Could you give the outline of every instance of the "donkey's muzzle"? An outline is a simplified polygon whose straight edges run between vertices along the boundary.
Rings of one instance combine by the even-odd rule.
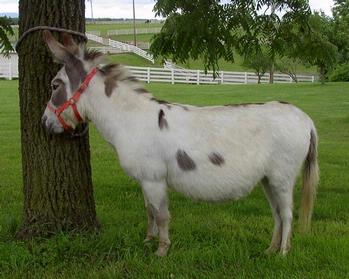
[[[65,131],[64,130],[61,126],[53,121],[49,121],[51,120],[45,115],[43,115],[43,117],[41,119],[41,124],[42,126],[48,134],[60,134]]]

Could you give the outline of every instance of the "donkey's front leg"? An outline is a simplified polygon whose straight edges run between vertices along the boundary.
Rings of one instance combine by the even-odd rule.
[[[146,237],[144,241],[145,243],[150,241],[155,237],[158,235],[158,231],[155,219],[156,217],[156,211],[151,204],[149,204],[146,200],[146,206],[148,221],[147,229],[147,233]]]
[[[170,246],[169,233],[168,234],[170,215],[168,209],[167,190],[167,186],[165,182],[155,182],[143,181],[142,184],[143,191],[148,204],[148,208],[151,207],[152,213],[155,217],[155,221],[158,228],[159,238],[159,246],[156,255],[161,256],[166,256]]]

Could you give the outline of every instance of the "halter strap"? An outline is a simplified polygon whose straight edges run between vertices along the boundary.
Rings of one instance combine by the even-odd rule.
[[[72,97],[65,101],[62,105],[55,109],[51,104],[50,102],[47,103],[47,107],[53,112],[54,112],[57,118],[62,126],[64,130],[70,131],[74,129],[68,124],[66,122],[62,117],[61,115],[65,110],[71,106],[75,116],[79,123],[83,122],[83,119],[77,108],[76,104],[79,100],[84,91],[86,90],[90,82],[98,70],[95,66],[87,75],[85,79],[80,86],[75,92]]]

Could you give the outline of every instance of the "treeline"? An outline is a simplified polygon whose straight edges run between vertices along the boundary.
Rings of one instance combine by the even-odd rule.
[[[333,17],[330,17],[321,12],[312,13],[309,17],[305,25],[300,28],[307,30],[298,30],[294,25],[288,28],[295,28],[289,31],[289,41],[280,41],[280,37],[271,37],[267,44],[273,45],[276,55],[272,55],[271,47],[266,46],[260,51],[251,54],[245,57],[244,65],[251,68],[255,69],[256,74],[260,77],[266,73],[275,70],[287,74],[297,83],[297,67],[302,64],[309,67],[314,66],[318,67],[319,78],[322,82],[329,81],[349,81],[349,8],[344,8],[349,2],[341,2],[333,7]],[[277,28],[281,33],[283,22],[281,22]]]
[[[2,16],[4,17],[0,17],[2,18],[8,23],[11,25],[18,25],[19,21],[19,18],[18,17],[14,17]]]
[[[349,0],[334,0],[333,17],[326,16],[323,12],[311,12],[308,1],[302,0],[285,1],[281,0],[266,1],[262,0],[250,1],[230,1],[225,4],[200,0],[189,4],[179,0],[172,0],[170,6],[169,1],[157,1],[154,9],[157,14],[166,18],[162,32],[155,35],[151,49],[156,57],[170,58],[175,62],[185,63],[189,58],[194,59],[203,58],[205,69],[217,71],[219,58],[234,63],[234,57],[236,53],[244,57],[244,65],[255,70],[256,74],[260,77],[269,72],[271,84],[276,71],[288,74],[293,80],[297,82],[297,66],[302,65],[317,68],[321,82],[330,81],[349,81]]]

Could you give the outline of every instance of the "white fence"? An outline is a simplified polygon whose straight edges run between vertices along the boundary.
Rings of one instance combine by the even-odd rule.
[[[99,31],[95,31],[89,30],[88,33],[91,34],[98,36],[102,35],[101,34],[101,32]]]
[[[131,52],[146,59],[150,61],[154,64],[154,59],[152,55],[141,49],[133,45],[131,45],[117,41],[100,37],[92,34],[86,33],[86,35],[88,39],[99,43],[102,44],[110,46],[114,48],[119,49],[125,52]]]
[[[148,42],[141,42],[137,41],[136,44],[137,47],[144,50],[148,50],[150,47],[150,43]],[[120,41],[122,42],[130,45],[134,45],[134,41]]]
[[[205,73],[204,71],[198,70],[179,69],[173,68],[163,68],[141,67],[132,67],[128,67],[135,77],[142,81],[149,83],[152,82],[161,82],[174,84],[176,83],[199,84],[246,84],[257,83],[258,77],[252,72],[238,72],[220,71],[218,76],[214,79],[211,72]],[[10,59],[0,56],[0,78],[12,79],[13,78],[18,78],[18,58],[17,54],[11,54]],[[274,83],[291,83],[293,82],[289,75],[274,73]],[[315,76],[311,75],[297,75],[298,82],[315,82]],[[269,75],[264,75],[261,80],[262,83],[269,83]]]
[[[14,78],[18,78],[18,55],[15,53],[12,54],[11,53],[9,58],[7,58],[2,55],[0,55],[0,78],[10,79],[11,80]]]
[[[147,83],[154,82],[161,82],[175,84],[175,83],[198,84],[249,84],[258,82],[258,77],[253,72],[236,72],[220,71],[218,76],[214,79],[211,72],[205,73],[204,71],[198,70],[175,69],[140,67],[128,67],[136,78]],[[274,83],[293,83],[292,79],[287,75],[274,73]],[[297,75],[298,82],[315,82],[315,77],[311,75]],[[264,75],[261,80],[262,83],[269,83],[269,75]]]
[[[108,46],[101,46],[99,47],[89,47],[89,49],[98,50],[98,51],[103,53],[104,54],[116,54],[125,53],[125,51],[123,51],[123,50]]]
[[[120,29],[116,30],[108,30],[107,33],[108,36],[115,35],[130,35],[134,34],[134,29]],[[161,29],[160,27],[158,28],[144,28],[136,29],[136,34],[151,34],[160,33]]]

